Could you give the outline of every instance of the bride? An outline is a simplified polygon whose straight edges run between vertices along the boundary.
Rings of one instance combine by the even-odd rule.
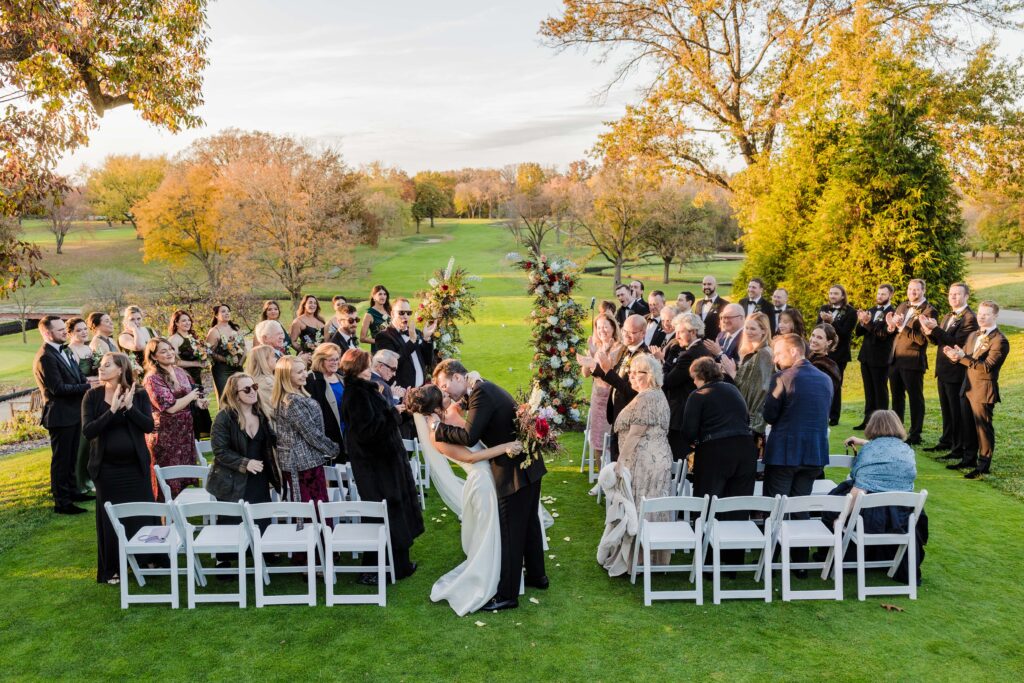
[[[429,458],[434,451],[460,464],[468,476],[463,485],[448,467],[435,467],[432,478],[440,489],[450,494],[462,486],[461,500],[457,506],[442,494],[449,506],[462,520],[462,545],[466,560],[436,581],[431,590],[431,600],[435,602],[445,600],[459,616],[476,611],[496,594],[499,579],[501,560],[501,542],[498,517],[497,497],[492,472],[487,461],[495,457],[520,453],[522,443],[512,442],[480,450],[434,441],[434,429],[438,422],[446,418],[443,407],[443,395],[436,386],[428,384],[409,391],[405,399],[406,406],[414,415],[424,454]]]

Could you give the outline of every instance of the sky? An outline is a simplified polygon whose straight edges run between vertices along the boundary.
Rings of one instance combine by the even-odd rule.
[[[214,0],[209,7],[209,61],[203,91],[206,104],[198,111],[206,127],[173,135],[144,122],[129,106],[108,111],[87,146],[61,160],[60,170],[71,173],[85,164],[96,167],[108,153],[173,154],[199,138],[231,126],[320,139],[338,146],[351,164],[380,160],[411,172],[474,166],[495,167],[527,161],[563,166],[582,157],[595,141],[603,122],[620,117],[626,102],[636,99],[636,84],[618,84],[606,98],[600,95],[613,76],[614,63],[598,65],[595,54],[553,49],[542,45],[538,31],[541,21],[559,10],[560,0],[518,0],[496,4],[461,0],[357,2],[353,0]]]

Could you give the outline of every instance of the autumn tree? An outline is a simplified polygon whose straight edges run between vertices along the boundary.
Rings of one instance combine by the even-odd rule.
[[[645,227],[642,241],[645,250],[663,261],[663,283],[670,283],[670,268],[673,262],[680,263],[699,255],[706,255],[714,249],[713,211],[706,205],[707,199],[700,196],[694,187],[682,185],[674,179],[670,179],[649,196],[651,216]]]
[[[90,132],[108,109],[131,104],[145,120],[175,132],[202,124],[194,112],[201,103],[202,72],[206,64],[206,0],[126,0],[100,3],[83,0],[11,0],[0,5],[0,102],[6,106],[0,120],[0,144],[4,151],[4,162],[0,166],[0,216],[17,216],[24,206],[65,185],[52,169],[64,154],[86,143]],[[0,296],[8,294],[10,287],[29,284],[43,277],[34,258],[39,251],[9,235],[0,245],[0,268],[5,274]]]
[[[1017,268],[1024,268],[1024,199],[1016,198],[989,196],[990,203],[980,217],[978,228],[984,246],[997,254],[1001,251],[1007,251],[1017,255]]]
[[[109,221],[118,220],[130,222],[138,237],[142,237],[137,221],[135,206],[144,199],[162,183],[168,164],[164,157],[145,158],[138,155],[111,155],[106,158],[101,167],[90,173],[86,183],[86,198],[94,214],[103,216]]]
[[[43,197],[40,205],[47,222],[48,229],[54,235],[56,244],[56,254],[62,254],[65,238],[76,222],[83,219],[85,204],[81,189],[73,187],[68,187],[64,189],[55,189]]]
[[[412,221],[412,202],[415,196],[415,190],[411,180],[403,171],[376,162],[360,169],[360,189],[363,207],[362,232],[359,236],[359,241],[376,247],[383,235],[400,235]]]
[[[443,188],[431,179],[419,179],[422,174],[418,174],[415,180],[415,199],[411,208],[413,218],[416,224],[417,233],[419,233],[420,223],[425,219],[429,219],[431,228],[433,228],[435,218],[441,216],[449,210],[450,204],[448,196]]]
[[[223,271],[230,257],[225,232],[222,226],[221,209],[222,194],[216,169],[206,163],[182,161],[170,167],[159,186],[136,206],[139,233],[143,238],[143,257],[145,262],[161,261],[178,266],[193,262],[201,266],[206,275],[209,289],[216,292],[220,287]]]

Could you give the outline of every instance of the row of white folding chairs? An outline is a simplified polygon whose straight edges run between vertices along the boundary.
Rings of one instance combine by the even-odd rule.
[[[916,525],[927,497],[927,490],[917,493],[901,492],[839,496],[768,497],[754,496],[700,498],[677,496],[641,500],[638,532],[634,546],[631,581],[635,583],[641,549],[643,553],[644,603],[649,606],[654,599],[695,599],[698,605],[703,603],[702,575],[707,551],[711,549],[714,605],[727,598],[757,598],[772,601],[771,572],[776,569],[782,572],[782,599],[843,599],[842,569],[856,567],[858,579],[858,598],[864,601],[867,595],[905,595],[916,600]],[[889,506],[911,508],[906,533],[867,534],[860,511]],[[652,591],[651,572],[676,572],[690,570],[690,582],[695,584],[693,591]],[[888,567],[888,577],[892,577],[907,554],[909,580],[907,585],[867,587],[866,568]],[[821,577],[826,580],[831,570],[835,587],[825,590],[792,590],[791,570],[822,569]],[[756,582],[763,580],[763,588],[744,590],[722,590],[720,574],[724,571],[752,571]],[[693,552],[692,563],[651,566],[650,553],[658,550]],[[796,547],[829,547],[826,561],[791,563],[789,550]],[[761,551],[757,562],[752,564],[721,565],[722,550]],[[893,560],[866,562],[863,550],[868,546],[896,546],[896,552]],[[819,519],[787,519],[792,515],[802,513],[822,514],[826,512],[838,515],[833,528],[829,528]],[[737,512],[758,513],[766,516],[761,524],[754,520],[722,520],[720,515]],[[851,542],[858,544],[856,562],[834,562],[834,556],[843,557]],[[660,522],[649,520],[648,515],[667,512],[674,521]],[[674,519],[681,513],[698,515],[694,524]],[[772,564],[771,558],[778,546],[781,562]]]
[[[811,495],[827,495],[837,486],[836,482],[827,478],[814,480]],[[844,468],[848,471],[852,468],[853,456],[831,454],[829,457],[827,468]],[[763,495],[763,481],[755,481],[754,494],[758,496]],[[757,464],[757,470],[759,474],[764,472],[765,466],[763,461],[759,460]]]
[[[274,604],[316,604],[316,572],[322,572],[326,582],[326,604],[386,604],[386,573],[394,584],[395,576],[386,503],[359,501],[318,502],[316,509],[312,502],[233,503],[217,501],[203,501],[187,503],[105,503],[105,510],[119,539],[121,609],[135,603],[168,603],[174,608],[179,607],[179,554],[185,554],[188,608],[193,609],[198,602],[229,602],[245,608],[247,579],[246,554],[251,548],[254,560],[256,607]],[[337,594],[335,588],[338,573],[363,573],[374,569],[378,575],[378,594]],[[308,590],[303,594],[267,595],[264,589],[273,573],[306,573]],[[162,575],[170,578],[169,593],[133,595],[129,592],[129,566],[140,587],[145,585],[145,576]],[[233,593],[199,594],[196,586],[206,586],[206,576],[213,574],[238,574],[238,591]],[[305,566],[267,566],[264,555],[268,553],[305,553]],[[376,566],[335,564],[335,553],[377,553]],[[203,568],[201,555],[235,555],[239,566],[234,569]],[[164,525],[146,525],[128,539],[122,519],[141,517],[163,518]],[[138,564],[137,555],[167,555],[168,568],[143,568]],[[218,517],[235,518],[229,523],[218,523]],[[193,518],[201,518],[209,523],[195,525]],[[259,522],[271,520],[262,530]]]
[[[425,490],[429,481],[429,465],[427,460],[423,458],[417,438],[409,439],[403,439],[403,444],[406,451],[409,456],[409,463],[413,478],[417,491],[422,511],[426,509],[425,496]]]

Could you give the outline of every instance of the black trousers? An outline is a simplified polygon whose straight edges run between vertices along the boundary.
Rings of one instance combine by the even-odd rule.
[[[925,403],[923,393],[923,387],[924,371],[901,368],[892,368],[889,375],[892,394],[892,407],[899,417],[904,421],[906,403],[909,399],[910,415],[910,426],[908,432],[908,441],[919,441],[922,433],[925,411]]]
[[[698,498],[706,495],[722,497],[743,496],[753,495],[757,469],[754,439],[751,435],[712,440],[698,445],[694,453],[693,495]]]
[[[668,434],[668,441],[674,460],[682,460],[688,456],[688,444],[685,443],[682,431],[669,429]]]
[[[962,418],[962,456],[971,459],[976,457],[991,458],[994,452],[995,436],[993,423],[994,403],[971,402],[965,395],[961,400]]]
[[[888,366],[879,367],[871,366],[861,363],[860,367],[864,389],[865,400],[864,419],[865,424],[875,410],[887,410],[889,406],[888,375]]]
[[[950,449],[954,453],[960,455],[963,450],[962,438],[963,420],[960,391],[963,382],[950,383],[939,380],[937,385],[942,421],[942,433],[937,445]]]
[[[50,472],[50,478],[51,492],[55,506],[59,507],[73,504],[75,496],[78,492],[76,473],[76,466],[78,451],[81,435],[81,424],[76,424],[68,427],[58,427],[48,428],[52,452]]]
[[[812,495],[814,481],[822,476],[823,468],[816,466],[788,466],[766,465],[763,487],[764,495],[770,497],[781,495],[792,497]],[[806,562],[809,555],[808,548],[791,548],[791,560],[795,562]],[[794,513],[792,519],[809,519],[809,513]]]
[[[840,418],[842,403],[842,387],[845,376],[845,372],[848,362],[844,361],[837,364],[840,375],[840,381],[833,395],[829,413],[829,422],[838,422]]]
[[[497,597],[501,600],[511,600],[518,599],[524,563],[528,579],[535,580],[545,575],[542,528],[538,514],[541,492],[541,482],[537,481],[522,488],[510,495],[498,498],[498,503],[502,553],[501,568]]]

